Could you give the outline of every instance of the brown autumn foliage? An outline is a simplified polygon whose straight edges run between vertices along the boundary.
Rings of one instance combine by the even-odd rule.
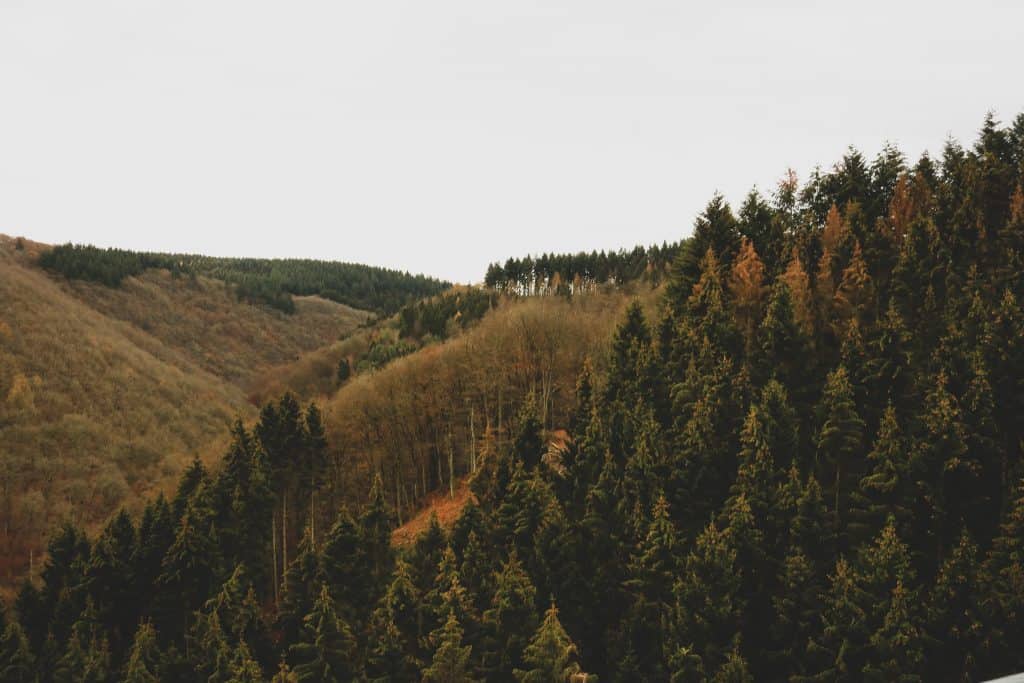
[[[575,402],[575,384],[585,359],[590,358],[598,369],[604,365],[603,351],[632,296],[620,292],[582,294],[569,299],[553,296],[508,300],[484,317],[477,326],[446,342],[431,345],[375,371],[362,372],[344,385],[328,400],[324,412],[329,441],[335,449],[328,477],[329,507],[354,492],[367,492],[374,471],[382,472],[388,484],[388,497],[403,518],[420,507],[426,493],[441,488],[448,490],[452,482],[476,469],[486,450],[499,447],[508,440],[518,411],[528,396],[534,395],[539,419],[548,432],[566,426]],[[657,292],[642,287],[636,294],[651,309]]]
[[[235,416],[252,417],[256,411],[246,399],[246,388],[254,375],[337,338],[362,321],[365,314],[332,302],[300,298],[295,316],[240,302],[219,282],[203,279],[173,278],[165,272],[149,272],[114,289],[52,277],[32,264],[46,245],[0,236],[0,433],[0,580],[24,572],[31,552],[40,557],[48,532],[69,516],[90,527],[102,522],[121,505],[135,510],[146,495],[171,487],[194,454],[211,459],[219,455],[226,441],[227,427]]]
[[[841,282],[835,293],[835,308],[840,318],[844,320],[849,320],[859,313],[863,315],[868,314],[867,305],[873,298],[872,282],[859,240],[855,244],[850,263],[843,271]]]
[[[814,303],[813,294],[811,290],[808,276],[797,250],[794,248],[790,261],[781,278],[787,286],[792,296],[794,307],[794,312],[796,320],[806,334],[810,337],[814,331]]]
[[[765,284],[765,268],[752,242],[744,236],[739,253],[733,265],[729,281],[729,288],[734,300],[736,318],[749,349],[753,343],[756,328],[761,319],[768,288]]]

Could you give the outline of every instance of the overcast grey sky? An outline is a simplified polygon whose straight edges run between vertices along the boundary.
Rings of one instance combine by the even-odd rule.
[[[389,0],[286,2],[191,0],[0,0],[0,231],[44,241],[229,255],[320,257],[397,267],[461,281],[480,280],[488,262],[526,253],[614,248],[681,238],[715,189],[737,204],[754,183],[769,192],[788,166],[804,179],[816,163],[831,165],[851,143],[872,157],[887,139],[915,158],[924,148],[938,152],[948,134],[970,144],[989,108],[1005,122],[1024,109],[1024,2],[999,2],[696,3],[677,1]]]

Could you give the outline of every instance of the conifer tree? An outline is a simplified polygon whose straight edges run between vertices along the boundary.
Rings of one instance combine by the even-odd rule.
[[[712,523],[708,525],[697,539],[693,548],[687,556],[682,574],[674,586],[674,602],[670,634],[673,644],[668,651],[675,654],[682,648],[690,648],[699,656],[705,669],[716,670],[725,659],[733,636],[740,630],[740,621],[744,605],[740,591],[741,571],[736,562],[737,555],[727,536]]]
[[[29,683],[35,679],[34,659],[31,652],[28,639],[17,621],[12,621],[7,625],[0,638],[0,680],[16,683]]]
[[[575,646],[558,619],[558,610],[553,601],[542,622],[523,653],[524,669],[515,669],[514,674],[520,683],[558,683],[569,680],[573,675],[580,673],[580,666],[576,660],[578,654]]]
[[[134,640],[125,665],[122,683],[158,683],[160,679],[160,671],[159,667],[160,655],[156,639],[156,632],[151,623],[142,622],[135,633]]]
[[[922,638],[911,612],[910,601],[914,599],[905,589],[900,580],[892,590],[892,596],[881,627],[872,634],[869,641],[870,650],[862,672],[865,681],[905,681],[909,683],[923,680],[919,673],[924,659]]]
[[[305,618],[313,608],[320,585],[320,568],[318,558],[309,545],[308,534],[299,545],[297,556],[285,574],[277,625],[284,635],[285,642],[295,642],[302,632]]]
[[[808,275],[797,249],[794,248],[792,256],[786,269],[779,278],[777,282],[784,284],[790,293],[793,304],[793,318],[808,339],[813,335],[815,327],[815,305]]]
[[[368,557],[362,544],[359,527],[346,507],[342,507],[334,524],[324,539],[321,557],[321,570],[341,615],[354,623],[365,620],[372,606],[368,599],[374,592]]]
[[[1024,668],[1024,655],[1013,644],[1018,635],[1024,632],[1024,481],[1018,483],[1012,505],[1004,517],[999,533],[994,539],[979,572],[979,581],[982,585],[982,609],[985,616],[984,643],[985,660],[989,667],[988,672],[994,675]]]
[[[514,551],[496,577],[494,596],[490,607],[482,617],[489,646],[484,658],[484,668],[490,676],[508,678],[514,669],[521,665],[523,652],[538,623],[538,619],[535,606],[536,592],[517,555]]]
[[[855,544],[873,537],[882,528],[889,515],[895,518],[898,531],[902,537],[910,538],[912,533],[911,512],[906,506],[906,502],[912,499],[914,492],[910,455],[905,444],[894,407],[891,402],[883,414],[875,442],[867,457],[869,469],[867,474],[862,478],[858,489],[852,496],[850,531],[852,540]]]
[[[965,531],[959,542],[941,568],[926,602],[926,618],[927,648],[925,652],[926,680],[955,676],[959,680],[977,679],[981,663],[978,659],[983,619],[979,604],[977,548]]]
[[[807,370],[809,347],[807,339],[796,316],[788,285],[782,281],[777,281],[772,289],[766,312],[758,330],[759,346],[755,375],[761,382],[773,378],[789,391],[795,391],[798,399],[806,400],[809,375]]]
[[[456,616],[453,612],[448,614],[443,626],[431,634],[430,639],[434,646],[434,651],[430,665],[422,671],[423,682],[438,683],[472,683],[476,680],[471,674],[470,666],[471,646],[463,646],[463,632]]]
[[[33,582],[26,578],[22,583],[16,596],[14,607],[18,622],[24,635],[28,639],[29,647],[33,653],[39,653],[42,649],[48,634],[48,619],[40,592]]]
[[[176,522],[181,520],[186,511],[191,496],[208,477],[207,469],[197,455],[182,475],[174,498],[172,502],[172,508]]]
[[[857,413],[852,388],[846,369],[840,366],[829,375],[823,393],[821,406],[822,426],[818,436],[816,457],[818,474],[822,481],[827,482],[830,489],[835,529],[838,534],[843,534],[848,517],[848,500],[857,485],[861,463],[864,423]]]
[[[356,642],[348,625],[337,615],[327,585],[322,585],[310,612],[305,616],[302,635],[289,649],[289,657],[293,664],[295,673],[300,682],[306,681],[322,683],[341,683],[357,679],[360,673],[356,658]]]
[[[864,652],[869,636],[867,618],[863,608],[864,597],[855,573],[845,559],[841,559],[836,563],[835,570],[829,580],[830,585],[823,599],[824,604],[818,633],[809,640],[804,658],[807,666],[807,673],[794,676],[791,680],[798,683],[806,683],[832,681],[861,681]]]
[[[846,320],[857,319],[861,322],[869,321],[873,318],[871,309],[874,293],[872,280],[868,271],[868,266],[865,261],[859,240],[855,242],[852,258],[848,266],[843,270],[840,283],[835,293],[835,308],[840,318]]]
[[[815,567],[799,547],[791,547],[790,552],[785,559],[781,571],[780,585],[771,598],[774,610],[771,629],[773,650],[768,657],[767,669],[774,678],[806,675],[807,671],[803,665],[802,648],[816,631],[818,618],[822,608],[821,599],[822,589]]]
[[[374,477],[367,506],[359,519],[360,532],[363,546],[366,552],[374,585],[383,586],[391,572],[393,560],[391,545],[392,517],[385,500],[383,479],[378,471]]]
[[[204,524],[206,516],[191,503],[182,519],[173,542],[162,562],[161,573],[157,582],[160,592],[161,602],[162,628],[167,629],[167,637],[177,638],[189,629],[189,615],[203,604],[212,591],[218,570],[218,562],[215,539],[212,526]]]
[[[459,575],[470,593],[474,598],[478,609],[489,603],[492,589],[492,581],[494,565],[484,541],[477,535],[475,531],[471,531],[459,570]]]
[[[138,597],[134,560],[137,548],[136,530],[128,513],[122,509],[107,525],[95,543],[85,574],[85,588],[95,604],[99,618],[108,631],[116,648],[130,639],[138,617]]]
[[[765,284],[765,268],[751,240],[743,237],[738,257],[733,265],[728,284],[732,298],[739,328],[744,337],[747,354],[752,350],[755,340],[755,330],[761,318],[767,288]]]
[[[726,268],[730,267],[735,254],[739,247],[740,236],[736,221],[728,204],[721,195],[715,195],[698,218],[695,225],[692,238],[686,242],[673,263],[670,271],[666,293],[666,303],[670,309],[680,308],[690,296],[693,288],[700,276],[700,261],[710,249],[716,257]]]

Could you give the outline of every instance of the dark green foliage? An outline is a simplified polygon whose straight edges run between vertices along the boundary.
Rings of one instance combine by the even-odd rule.
[[[14,621],[8,625],[0,636],[0,680],[16,683],[28,683],[35,679],[34,659],[31,652],[28,639],[18,622]]]
[[[577,654],[576,647],[559,620],[557,607],[553,603],[546,613],[543,621],[524,652],[524,668],[513,671],[519,683],[559,683],[580,672],[580,666],[576,660]]]
[[[400,336],[421,339],[428,335],[438,339],[446,339],[453,329],[466,329],[481,318],[498,303],[498,294],[479,289],[465,289],[445,293],[431,299],[426,299],[403,307],[398,314]]]
[[[291,296],[317,295],[361,309],[393,313],[409,301],[439,293],[451,285],[428,277],[375,267],[331,261],[304,259],[274,259],[224,258],[193,255],[134,252],[118,249],[100,249],[93,246],[65,244],[46,252],[40,258],[40,265],[70,278],[96,281],[111,287],[120,285],[124,278],[139,275],[148,269],[163,268],[177,274],[201,275],[222,280],[234,286],[240,298],[263,303],[288,313],[295,311]]]
[[[573,254],[545,254],[535,258],[509,258],[504,265],[495,262],[488,267],[484,281],[486,286],[506,293],[528,295],[553,289],[555,294],[563,294],[606,283],[618,283],[647,278],[657,283],[680,249],[680,243],[654,245],[647,248],[639,246],[630,251],[577,253]]]
[[[409,339],[382,343],[360,361],[378,364],[470,323],[506,293],[574,295],[598,284],[660,279],[674,260],[659,312],[632,301],[605,349],[587,350],[573,405],[556,412],[527,398],[513,429],[493,431],[491,394],[480,402],[491,428],[461,516],[447,529],[447,500],[415,544],[393,548],[391,502],[403,507],[431,497],[450,420],[464,417],[462,402],[404,425],[432,463],[410,483],[386,462],[360,459],[360,442],[331,444],[324,416],[289,394],[263,407],[256,425],[235,424],[225,456],[208,471],[198,459],[185,471],[174,500],[154,499],[136,522],[120,513],[91,541],[72,523],[52,532],[42,574],[23,584],[10,614],[0,613],[0,680],[257,681],[279,668],[275,681],[322,680],[564,681],[584,668],[609,681],[979,681],[1024,670],[1024,315],[1018,302],[1024,297],[1024,115],[1006,129],[987,118],[976,147],[947,146],[940,163],[924,157],[912,166],[890,147],[872,161],[852,150],[833,169],[816,172],[802,190],[789,175],[769,202],[752,192],[735,218],[722,197],[712,199],[683,248],[516,259],[489,268],[486,292],[455,292],[403,309],[400,323]],[[323,268],[209,260],[166,265],[184,270],[225,265],[219,275],[262,296],[319,291],[304,279]],[[127,254],[64,249],[53,253],[95,279],[115,281],[155,265]],[[548,379],[516,372],[517,398]],[[395,285],[381,294],[390,303],[416,289]],[[338,489],[372,478],[370,491]]]
[[[157,683],[160,679],[160,655],[156,639],[156,633],[151,623],[143,621],[135,632],[134,640],[125,665],[122,679],[123,683]]]
[[[429,666],[423,669],[423,681],[433,683],[472,683],[475,679],[470,672],[470,656],[473,648],[469,645],[463,646],[463,631],[454,612],[447,616],[444,626],[432,633],[430,639],[435,649]]]
[[[299,682],[340,683],[357,679],[359,672],[356,662],[356,644],[350,628],[336,613],[328,588],[324,585],[320,590],[311,610],[305,617],[302,635],[289,650],[289,657]]]
[[[483,615],[487,646],[483,661],[483,667],[490,677],[505,680],[510,677],[514,669],[521,666],[523,651],[538,624],[535,602],[536,590],[517,555],[513,553],[496,577],[494,596],[490,607]]]

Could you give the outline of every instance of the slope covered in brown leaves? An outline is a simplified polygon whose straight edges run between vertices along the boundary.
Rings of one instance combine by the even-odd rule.
[[[256,413],[246,395],[256,376],[348,333],[366,318],[364,313],[317,297],[298,298],[294,316],[239,301],[221,281],[173,277],[159,270],[128,279],[117,289],[52,276],[34,265],[34,258],[46,246],[0,236],[0,520],[0,580],[21,571],[31,550],[40,555],[47,534],[62,518],[73,517],[87,524],[98,523],[123,504],[131,508],[146,494],[169,488],[195,453],[206,459],[222,450],[230,422],[237,416],[250,418]]]

